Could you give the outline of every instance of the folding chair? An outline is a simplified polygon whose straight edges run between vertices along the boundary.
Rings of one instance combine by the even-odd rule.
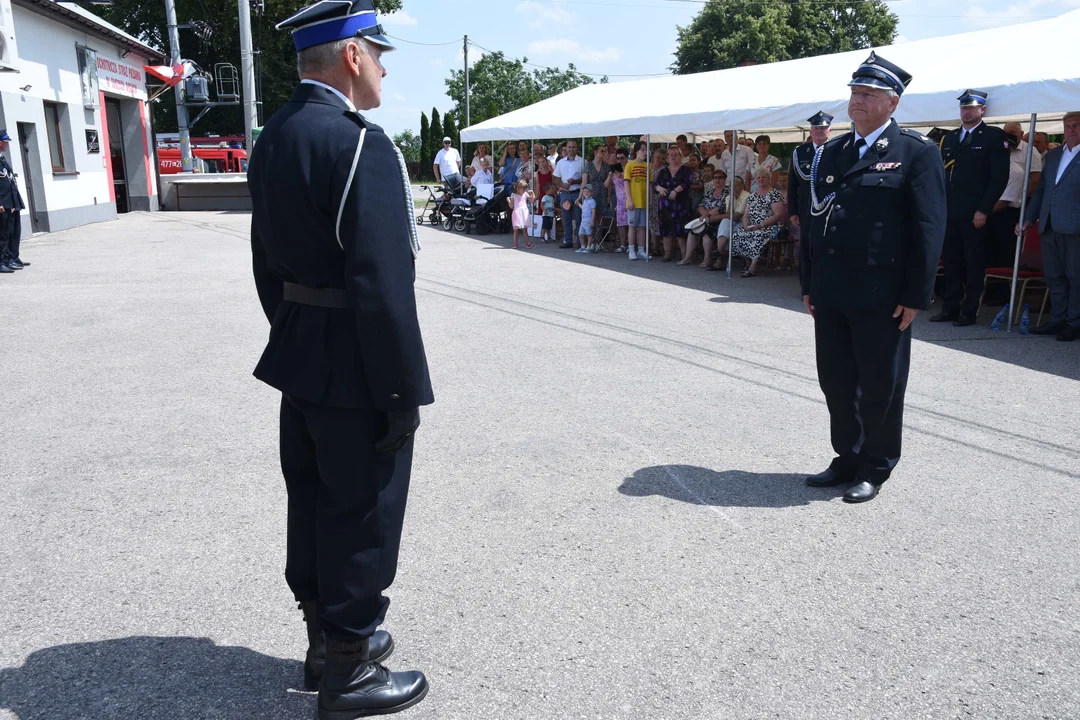
[[[1041,325],[1042,319],[1049,296],[1049,290],[1044,274],[1041,270],[1019,270],[1017,278],[1020,282],[1020,287],[1016,296],[1015,306],[1011,309],[1015,316],[1015,322],[1019,322],[1022,312],[1022,300],[1029,291],[1043,289],[1043,295],[1036,326]],[[976,316],[981,312],[986,293],[986,288],[991,281],[1011,284],[1013,275],[1013,267],[992,267],[986,269],[983,292],[980,298]],[[1024,235],[1021,253],[1022,260],[1026,253],[1032,259],[1031,254],[1041,255],[1041,238],[1036,227],[1032,226]]]

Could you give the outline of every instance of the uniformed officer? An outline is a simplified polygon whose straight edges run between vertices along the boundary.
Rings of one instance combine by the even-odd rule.
[[[418,407],[434,402],[414,297],[414,260],[419,249],[404,159],[385,133],[358,113],[381,105],[382,54],[393,49],[378,22],[371,0],[324,0],[303,9],[277,26],[292,31],[301,79],[287,104],[270,118],[252,152],[248,174],[253,207],[252,230],[253,267],[259,297],[271,326],[269,341],[254,375],[283,393],[280,414],[280,459],[288,493],[287,582],[304,611],[310,641],[304,676],[309,689],[319,688],[319,718],[337,720],[400,711],[422,700],[428,683],[420,672],[391,672],[379,664],[394,648],[389,634],[378,630],[389,605],[383,593],[395,576],[410,475],[414,433],[419,424]]]
[[[948,219],[943,258],[945,281],[942,311],[930,318],[931,322],[952,321],[955,326],[973,326],[983,289],[990,241],[988,218],[992,215],[994,206],[1008,185],[1010,152],[1005,132],[999,128],[981,122],[986,109],[987,93],[969,89],[959,97],[962,126],[947,133],[940,144],[946,171]]]
[[[809,208],[809,175],[816,148],[822,146],[829,138],[833,116],[820,110],[809,118],[810,128],[810,139],[796,147],[793,153],[789,168],[787,201],[787,205],[790,210],[792,224],[799,227],[800,217]]]
[[[928,308],[944,235],[946,217],[943,166],[937,147],[921,134],[900,127],[891,117],[912,76],[873,53],[852,75],[848,113],[854,129],[816,149],[809,176],[810,204],[801,219],[803,229],[801,279],[805,305],[814,318],[818,377],[830,412],[832,445],[836,456],[827,470],[806,480],[810,486],[849,485],[843,500],[859,503],[873,499],[900,459],[904,397],[908,377],[912,322],[918,310]]]
[[[31,264],[20,259],[21,232],[20,211],[25,207],[12,166],[3,153],[8,150],[11,139],[5,129],[0,129],[0,273],[12,273]]]

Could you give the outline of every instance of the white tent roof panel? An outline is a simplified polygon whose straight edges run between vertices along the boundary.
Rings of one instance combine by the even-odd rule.
[[[589,136],[690,133],[711,138],[730,128],[779,133],[806,129],[806,119],[821,109],[835,116],[834,128],[847,126],[848,79],[870,51],[864,50],[702,73],[615,83],[586,85],[462,130],[462,141],[560,138]],[[913,77],[894,116],[899,123],[916,126],[956,125],[958,114],[957,97],[968,87],[989,92],[988,117],[1028,116],[1032,113],[1059,113],[1080,109],[1080,57],[1075,40],[1080,37],[1080,9],[1053,19],[899,44],[876,49],[878,54],[908,71]],[[1037,62],[1017,62],[1017,48],[1040,48]]]

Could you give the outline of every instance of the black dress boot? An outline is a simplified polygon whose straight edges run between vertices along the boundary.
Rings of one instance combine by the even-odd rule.
[[[318,696],[318,720],[354,720],[358,718],[399,712],[419,703],[428,692],[428,684],[424,675],[419,671],[392,672],[370,658],[369,640],[343,642],[330,639],[327,643],[327,656],[324,673]]]
[[[303,612],[309,643],[304,665],[304,683],[305,689],[312,692],[317,691],[323,674],[326,655],[326,641],[317,612],[317,601],[300,602],[299,607]],[[394,652],[394,643],[392,637],[388,632],[379,630],[370,638],[369,645],[372,658],[375,662],[383,662]]]

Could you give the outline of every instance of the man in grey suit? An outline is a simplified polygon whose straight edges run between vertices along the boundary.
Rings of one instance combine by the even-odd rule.
[[[1067,113],[1064,118],[1064,145],[1049,151],[1044,160],[1043,171],[1036,189],[1029,201],[1026,214],[1018,233],[1037,222],[1040,233],[1045,278],[1050,290],[1051,318],[1049,325],[1032,330],[1032,334],[1055,335],[1058,341],[1071,341],[1080,339],[1080,158],[1080,111]]]

